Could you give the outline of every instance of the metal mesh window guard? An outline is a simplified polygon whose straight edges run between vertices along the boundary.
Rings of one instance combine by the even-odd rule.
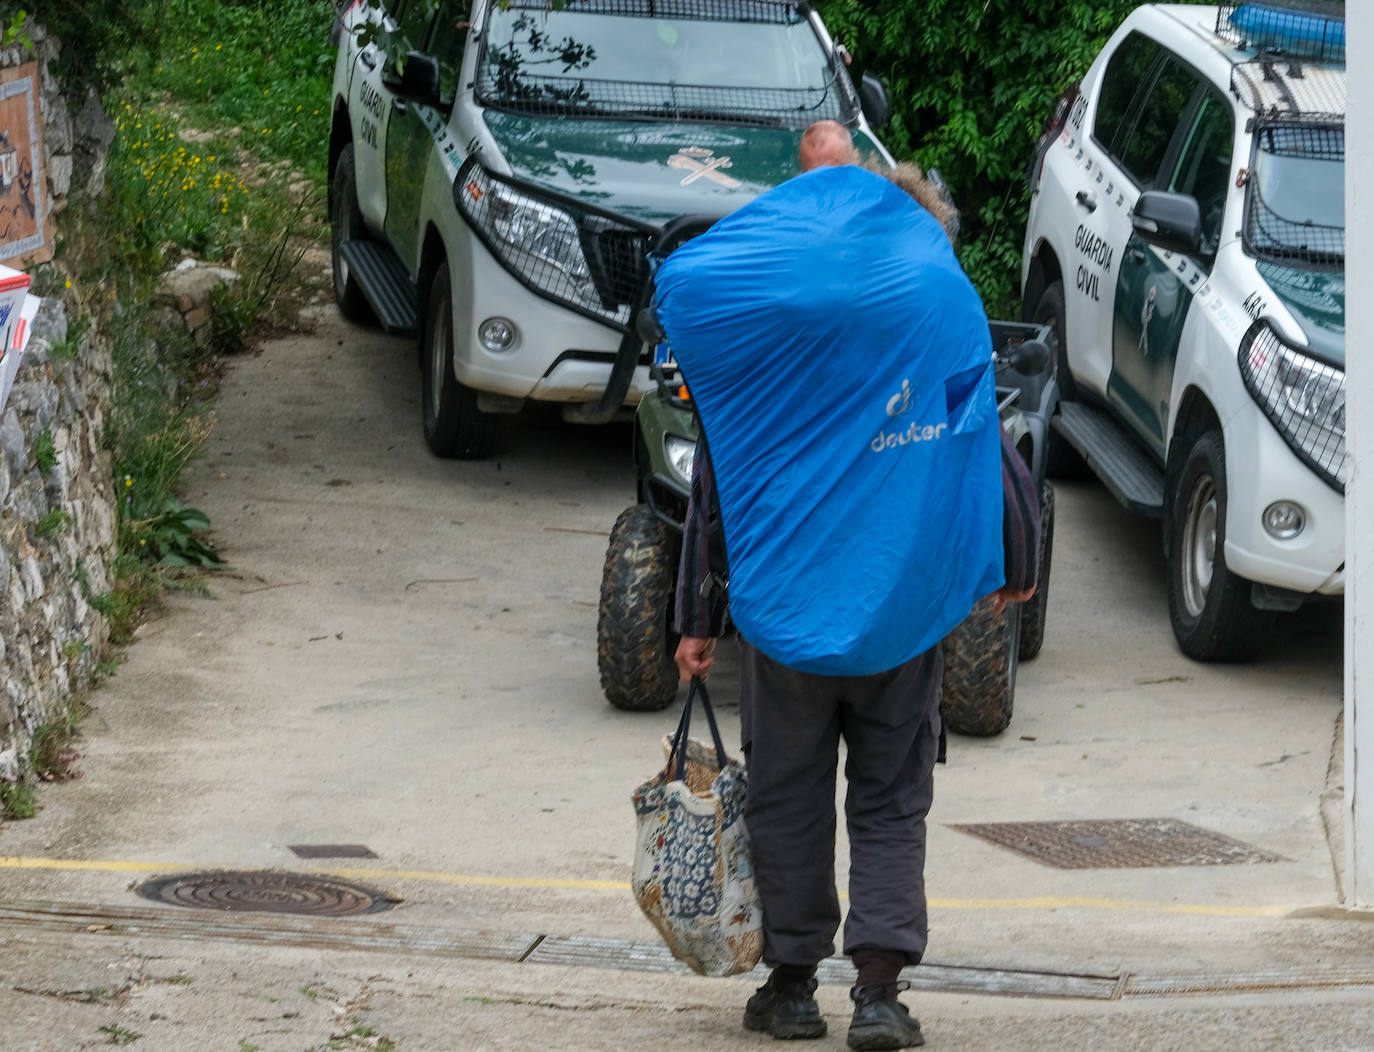
[[[683,123],[733,124],[798,129],[825,118],[853,126],[859,115],[858,98],[840,61],[807,26],[807,4],[769,0],[577,0],[552,13],[541,0],[515,0],[509,13],[490,9],[473,89],[478,104],[490,109],[529,115]],[[586,16],[606,15],[658,23],[660,32],[631,33]],[[762,54],[748,48],[765,40],[766,62],[757,69],[745,69]],[[724,22],[752,27],[737,34],[723,26],[704,29],[698,24]],[[797,40],[798,51],[784,40]]]
[[[646,254],[650,232],[564,198],[545,195],[532,188],[499,179],[474,162],[468,162],[454,183],[455,203],[487,247],[510,273],[534,293],[623,331],[629,326],[631,309],[649,276]]]
[[[1345,230],[1343,224],[1322,223],[1311,219],[1297,221],[1283,214],[1287,206],[1266,199],[1259,167],[1285,160],[1326,162],[1344,167],[1344,137],[1342,129],[1295,124],[1261,126],[1255,133],[1256,161],[1247,192],[1243,234],[1246,250],[1258,258],[1285,263],[1295,263],[1331,268],[1343,267],[1345,257]],[[1320,189],[1314,186],[1307,189],[1319,193]]]
[[[598,80],[568,76],[522,75],[519,80],[500,83],[484,69],[477,80],[476,93],[479,103],[493,109],[539,116],[571,115],[589,118],[639,119],[653,121],[732,123],[800,129],[815,121],[829,119],[849,123],[854,116],[834,78],[822,87],[811,89],[740,88]]]
[[[1216,33],[1242,48],[1253,48],[1262,53],[1284,54],[1328,62],[1345,62],[1345,4],[1336,0],[1266,0],[1262,3],[1224,4],[1217,8]]]
[[[1238,64],[1231,69],[1231,89],[1236,98],[1262,119],[1324,123],[1343,123],[1347,105],[1346,78],[1344,68],[1304,67],[1289,60],[1269,57]]]
[[[1242,340],[1238,358],[1242,378],[1250,393],[1296,455],[1337,491],[1344,492],[1347,471],[1345,429],[1345,372],[1308,356],[1302,351],[1287,345],[1264,320],[1255,322]]]
[[[805,17],[810,5],[787,0],[569,0],[564,9],[572,12],[700,21],[792,24]],[[513,0],[510,9],[544,12],[548,10],[547,0]]]

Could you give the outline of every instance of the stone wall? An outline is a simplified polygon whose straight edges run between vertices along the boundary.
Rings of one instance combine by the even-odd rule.
[[[107,625],[90,600],[109,591],[108,567],[115,550],[115,501],[110,456],[103,446],[110,394],[111,359],[108,341],[70,325],[58,281],[48,280],[59,288],[44,300],[0,425],[0,777],[12,781],[27,774],[27,757],[34,728],[59,716],[71,694],[89,681],[107,641]],[[72,196],[103,191],[105,160],[114,132],[93,93],[72,108],[52,72],[59,45],[38,26],[29,26],[40,69],[39,100],[45,140],[43,171],[49,191],[49,222],[55,222]],[[0,53],[0,69],[33,60],[34,53],[11,47]]]

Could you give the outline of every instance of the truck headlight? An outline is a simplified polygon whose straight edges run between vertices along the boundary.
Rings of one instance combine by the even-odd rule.
[[[1344,493],[1347,469],[1345,431],[1345,375],[1343,370],[1320,361],[1284,343],[1267,323],[1257,320],[1242,340],[1238,359],[1242,378],[1249,392],[1297,456],[1337,491]]]
[[[469,165],[454,184],[454,195],[457,206],[499,261],[525,284],[546,296],[601,315],[606,313],[593,281],[576,221],[568,212],[493,180],[480,165]]]
[[[665,452],[667,460],[673,471],[677,473],[689,487],[692,480],[692,468],[697,446],[693,441],[669,434],[665,439]]]

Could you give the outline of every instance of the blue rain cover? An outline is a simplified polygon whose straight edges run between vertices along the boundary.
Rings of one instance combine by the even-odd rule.
[[[930,648],[966,617],[975,601],[1003,584],[1000,448],[989,327],[979,297],[963,272],[939,223],[890,181],[855,166],[818,168],[762,195],[671,255],[656,272],[657,312],[700,414],[716,475],[729,564],[731,617],[747,641],[778,662],[801,671],[830,675],[866,675],[891,669]]]

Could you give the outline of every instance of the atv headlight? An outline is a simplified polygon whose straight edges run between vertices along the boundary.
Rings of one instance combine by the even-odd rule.
[[[1285,344],[1265,322],[1256,322],[1243,339],[1239,354],[1240,371],[1246,387],[1298,457],[1315,470],[1332,487],[1344,493],[1346,472],[1345,411],[1345,372]]]
[[[665,452],[668,463],[674,472],[690,487],[692,479],[692,468],[697,446],[693,441],[669,434],[665,439]]]
[[[454,195],[459,208],[497,258],[522,281],[542,293],[585,310],[605,313],[592,279],[576,222],[568,212],[492,180],[481,166],[473,165],[454,186]]]

